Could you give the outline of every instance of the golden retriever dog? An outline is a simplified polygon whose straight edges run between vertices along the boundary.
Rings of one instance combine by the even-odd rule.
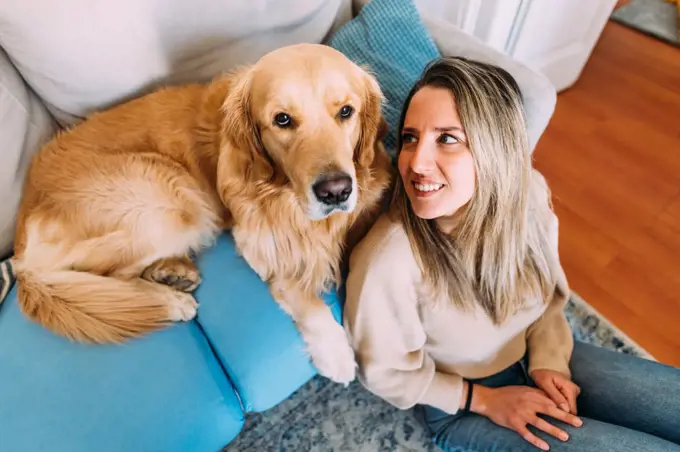
[[[28,317],[56,333],[76,341],[116,343],[148,333],[177,321],[188,321],[196,315],[197,303],[191,293],[201,281],[197,269],[189,256],[207,246],[226,228],[231,228],[239,252],[269,287],[274,299],[295,321],[318,373],[338,382],[349,383],[355,376],[354,356],[342,329],[319,294],[338,280],[348,248],[363,235],[380,210],[380,202],[391,180],[391,162],[380,140],[385,130],[381,113],[382,93],[374,77],[339,52],[325,45],[301,44],[275,50],[253,64],[204,84],[165,88],[90,117],[45,145],[33,159],[26,179],[16,235],[15,261],[20,308]]]

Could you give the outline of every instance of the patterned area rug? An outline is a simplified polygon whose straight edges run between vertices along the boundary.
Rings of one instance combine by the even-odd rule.
[[[250,415],[240,435],[221,452],[259,451],[263,452],[284,451],[344,452],[411,451],[437,451],[411,412],[398,410],[365,390],[356,381],[346,388],[317,376],[301,388],[284,402],[266,412]],[[596,344],[621,352],[652,359],[650,355],[577,296],[573,295],[566,309],[576,339]]]
[[[619,8],[611,14],[611,18],[615,21],[676,46],[680,47],[680,4],[675,0],[630,0],[626,5]]]

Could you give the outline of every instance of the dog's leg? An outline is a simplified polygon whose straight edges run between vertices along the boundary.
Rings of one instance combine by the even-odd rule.
[[[174,290],[169,287],[137,278],[126,280],[69,270],[52,271],[43,273],[26,270],[20,265],[18,269],[18,299],[21,310],[30,318],[54,332],[76,341],[98,343],[119,343],[163,328],[172,322],[188,321],[196,317],[197,303],[191,295]]]
[[[321,375],[326,377],[335,382],[347,385],[354,380],[356,371],[356,364],[353,351],[349,343],[345,330],[335,319],[330,309],[317,295],[307,293],[290,283],[281,283],[273,282],[271,288],[273,296],[280,305],[293,319],[302,336],[313,364]]]
[[[151,281],[170,286],[177,290],[185,292],[192,292],[197,288],[201,281],[198,270],[192,260],[186,255],[182,256],[165,258],[156,261],[146,268],[142,274],[142,278]]]

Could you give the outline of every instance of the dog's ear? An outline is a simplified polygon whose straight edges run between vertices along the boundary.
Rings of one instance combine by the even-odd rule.
[[[220,160],[225,159],[232,167],[230,172],[238,172],[240,179],[269,180],[273,177],[274,171],[272,164],[261,142],[257,126],[252,116],[250,103],[251,95],[252,67],[244,67],[229,76],[230,80],[227,96],[222,106],[222,124],[221,133],[222,145]]]
[[[375,150],[374,148],[376,140],[382,139],[387,132],[387,124],[381,113],[383,99],[383,95],[377,80],[368,72],[364,68],[365,76],[364,75],[365,85],[364,104],[360,115],[361,127],[360,139],[355,154],[355,158],[358,164],[363,167],[368,167],[372,163],[375,156]]]

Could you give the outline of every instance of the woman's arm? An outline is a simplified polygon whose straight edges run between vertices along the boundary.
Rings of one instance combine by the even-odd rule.
[[[564,313],[564,309],[569,295],[569,290],[566,285],[558,282],[554,294],[542,316],[527,329],[527,342],[529,358],[529,374],[538,369],[547,369],[559,372],[570,378],[571,374],[569,364],[573,348],[573,337],[571,328]]]
[[[551,207],[548,188],[544,178],[540,173],[534,171],[534,187],[538,205],[536,206],[537,220],[546,222],[547,226],[546,230],[551,248],[551,269],[556,280],[555,289],[543,315],[527,329],[527,342],[529,354],[529,372],[539,369],[555,370],[570,378],[569,362],[573,348],[573,337],[571,328],[565,316],[564,309],[569,297],[570,291],[565,273],[559,260],[558,239],[558,219]]]
[[[406,247],[393,237],[378,237],[374,230],[353,252],[350,262],[350,270],[346,284],[346,300],[344,310],[344,324],[354,350],[359,369],[358,378],[367,389],[400,409],[407,409],[417,404],[426,404],[440,409],[448,413],[456,413],[464,400],[462,396],[463,382],[460,376],[437,371],[435,364],[424,348],[427,338],[420,321],[417,302],[416,285],[418,270],[406,242]]]

